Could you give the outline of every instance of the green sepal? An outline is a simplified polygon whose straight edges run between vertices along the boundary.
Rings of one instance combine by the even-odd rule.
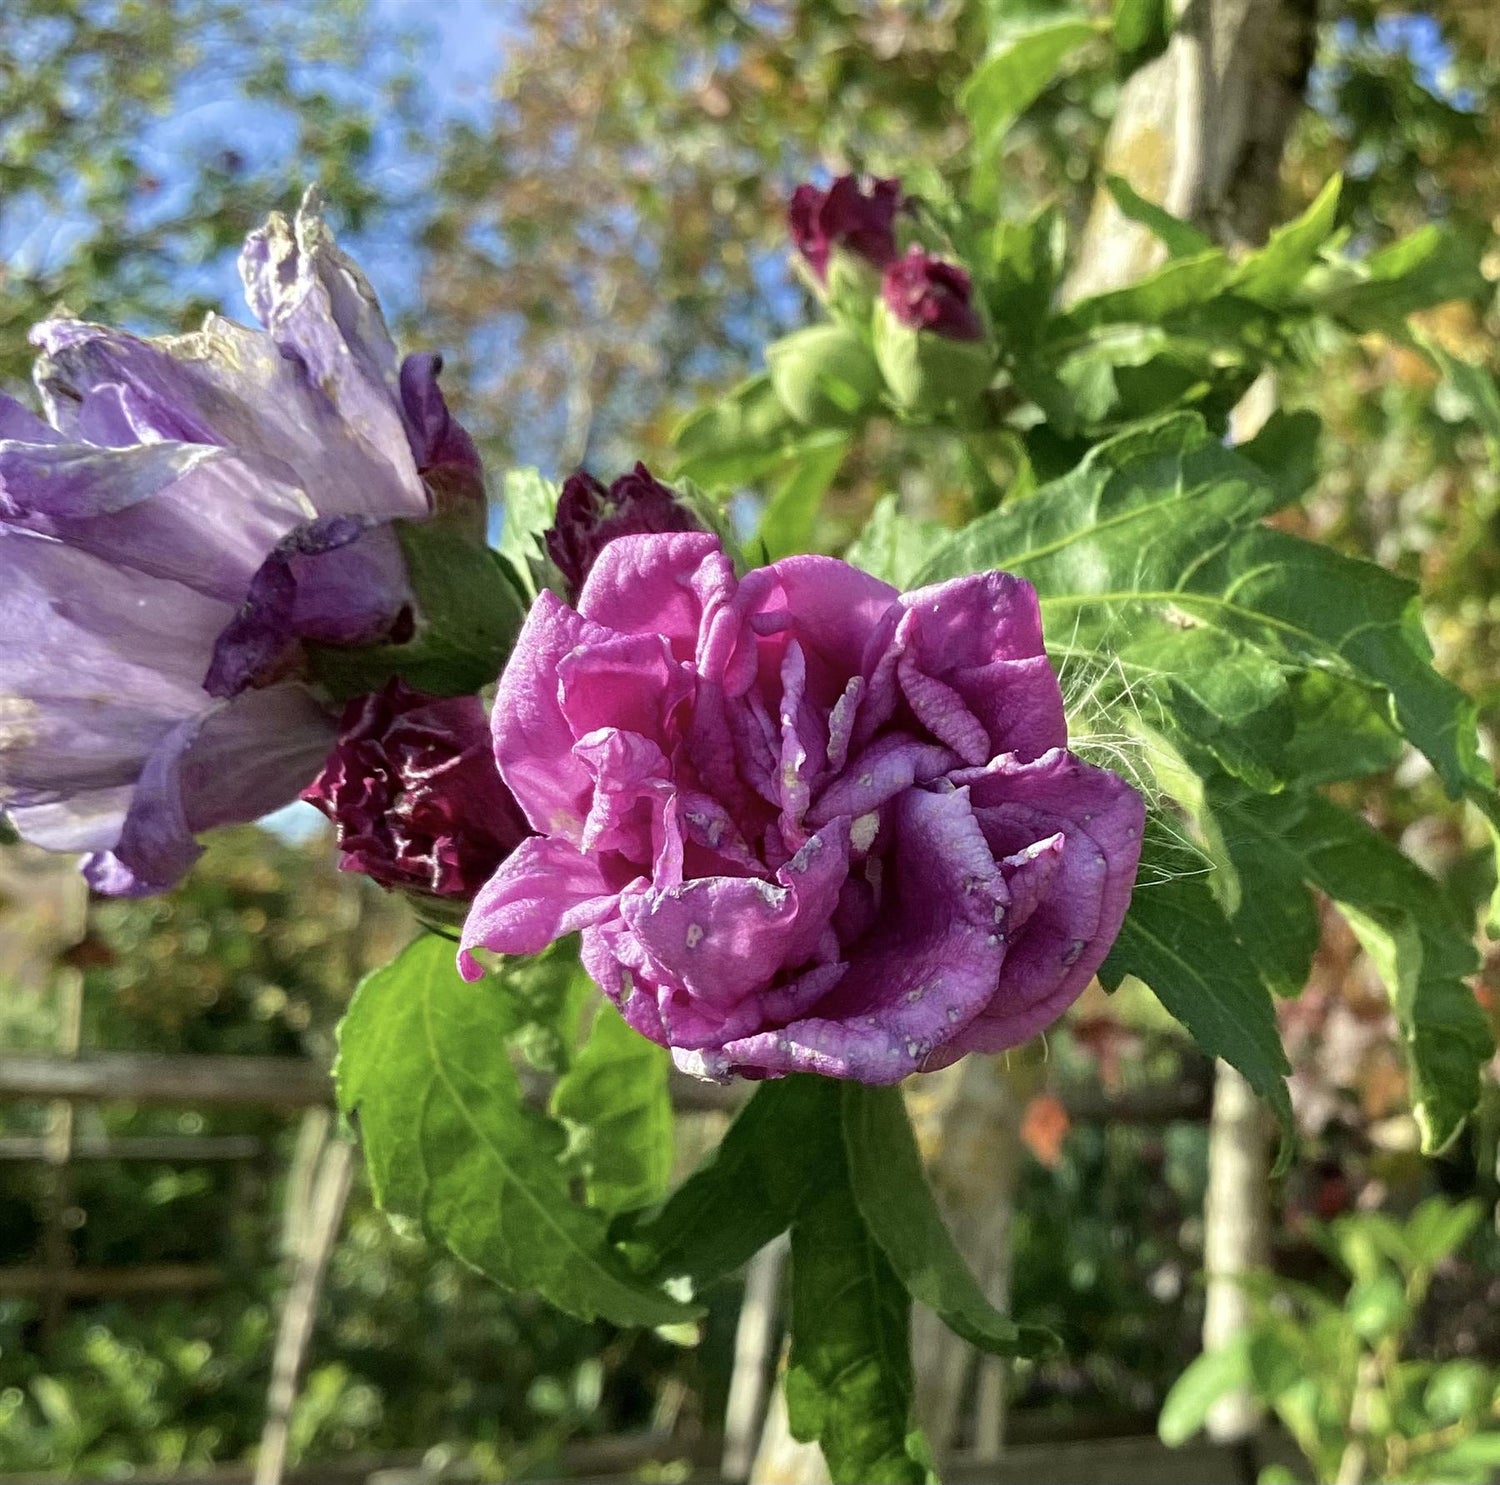
[[[521,599],[496,554],[478,541],[457,522],[439,518],[424,522],[395,522],[394,528],[406,559],[409,581],[415,598],[414,633],[408,641],[359,647],[307,645],[311,677],[338,701],[379,690],[397,675],[416,689],[442,696],[473,694],[494,683],[504,665],[526,613]]]

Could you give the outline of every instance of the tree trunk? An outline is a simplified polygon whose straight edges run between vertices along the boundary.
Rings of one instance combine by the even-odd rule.
[[[1315,47],[1316,0],[1189,0],[1166,52],[1133,74],[1124,87],[1103,153],[1103,172],[1125,178],[1139,194],[1177,216],[1198,224],[1227,246],[1242,247],[1262,242],[1278,219],[1280,166],[1286,139],[1302,105]],[[1098,191],[1084,233],[1080,256],[1063,295],[1068,302],[1128,284],[1160,264],[1165,250],[1147,229],[1125,218],[1107,191]]]
[[[1280,166],[1287,138],[1301,108],[1315,47],[1316,0],[1189,0],[1166,52],[1129,78],[1105,146],[1103,171],[1125,178],[1139,194],[1178,217],[1193,221],[1230,249],[1263,243],[1280,216]],[[1203,1337],[1205,1350],[1222,1346],[1249,1320],[1243,1275],[1269,1262],[1269,1136],[1264,1111],[1244,1080],[1224,1063],[1218,1063],[1211,1125],[1204,1241],[1208,1288]],[[1099,191],[1086,226],[1080,260],[1064,291],[1069,301],[1122,286],[1161,264],[1165,250],[1147,229],[1125,219],[1108,191]],[[1208,1417],[1209,1435],[1221,1443],[1244,1439],[1255,1429],[1259,1415],[1247,1393],[1222,1398]],[[1264,378],[1249,393],[1233,424],[1240,437],[1264,419],[1269,385]]]

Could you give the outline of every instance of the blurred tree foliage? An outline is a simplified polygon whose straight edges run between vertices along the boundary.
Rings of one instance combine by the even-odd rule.
[[[156,329],[192,329],[206,310],[219,307],[221,279],[205,271],[234,251],[270,205],[294,202],[297,178],[319,180],[345,220],[355,227],[390,207],[389,182],[374,172],[383,139],[411,125],[416,98],[407,45],[394,29],[378,22],[363,0],[334,0],[315,6],[248,6],[240,0],[9,0],[0,10],[0,383],[23,381],[29,370],[28,328],[62,302],[75,314]]]

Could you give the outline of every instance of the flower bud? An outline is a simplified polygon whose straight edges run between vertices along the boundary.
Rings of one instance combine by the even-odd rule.
[[[576,597],[597,557],[609,542],[620,536],[703,530],[703,524],[673,490],[656,480],[641,462],[631,471],[616,478],[609,487],[582,469],[565,481],[552,525],[545,538],[547,552],[562,577],[570,600]]]
[[[841,176],[825,191],[807,182],[797,187],[788,206],[788,226],[812,287],[840,317],[864,323],[879,289],[879,276],[896,258],[898,250],[895,225],[903,200],[899,182],[893,179],[873,179],[866,191],[855,175]]]
[[[883,385],[880,371],[865,340],[842,325],[816,325],[786,336],[767,347],[766,360],[772,385],[782,405],[797,421],[810,426],[839,426],[855,420],[873,403]]]
[[[972,301],[972,282],[965,269],[914,247],[886,269],[875,317],[875,355],[887,384],[899,405],[910,411],[930,411],[945,406],[971,403],[986,389],[995,371],[994,355],[983,319]]]
[[[364,873],[385,887],[443,899],[468,900],[530,831],[494,763],[488,720],[477,696],[434,698],[393,679],[382,691],[351,702],[345,711],[339,737],[320,775],[302,796],[334,822],[340,854],[340,869]]]

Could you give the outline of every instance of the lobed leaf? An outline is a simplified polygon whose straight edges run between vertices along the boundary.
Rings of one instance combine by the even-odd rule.
[[[600,1317],[625,1326],[653,1326],[690,1320],[697,1313],[631,1273],[608,1241],[604,1214],[574,1203],[561,1157],[567,1138],[558,1123],[526,1105],[505,1042],[516,1021],[498,984],[467,985],[458,977],[451,943],[429,935],[413,942],[396,960],[364,979],[340,1027],[336,1081],[339,1105],[359,1128],[376,1200],[386,1211],[415,1219],[430,1237],[445,1244],[455,1255],[508,1288],[537,1291],[556,1307],[585,1320]]]
[[[1464,978],[1479,968],[1469,929],[1452,908],[1438,884],[1363,820],[1315,795],[1265,797],[1243,796],[1219,810],[1244,875],[1254,871],[1266,898],[1287,902],[1306,897],[1303,882],[1330,896],[1349,921],[1389,990],[1410,1072],[1413,1106],[1426,1152],[1434,1153],[1452,1143],[1478,1099],[1481,1072],[1495,1049],[1488,1022]]]
[[[931,1478],[927,1448],[912,1420],[914,1390],[910,1352],[910,1302],[894,1270],[864,1220],[835,1140],[823,1165],[817,1189],[791,1228],[791,1338],[785,1384],[789,1426],[795,1438],[820,1444],[834,1485],[917,1485]]]
[[[1284,1077],[1290,1070],[1278,1031],[1271,996],[1223,911],[1200,877],[1182,876],[1138,886],[1125,922],[1098,977],[1111,990],[1128,974],[1144,982],[1205,1052],[1232,1064],[1289,1126],[1292,1111]],[[1246,894],[1257,889],[1247,881]]]

